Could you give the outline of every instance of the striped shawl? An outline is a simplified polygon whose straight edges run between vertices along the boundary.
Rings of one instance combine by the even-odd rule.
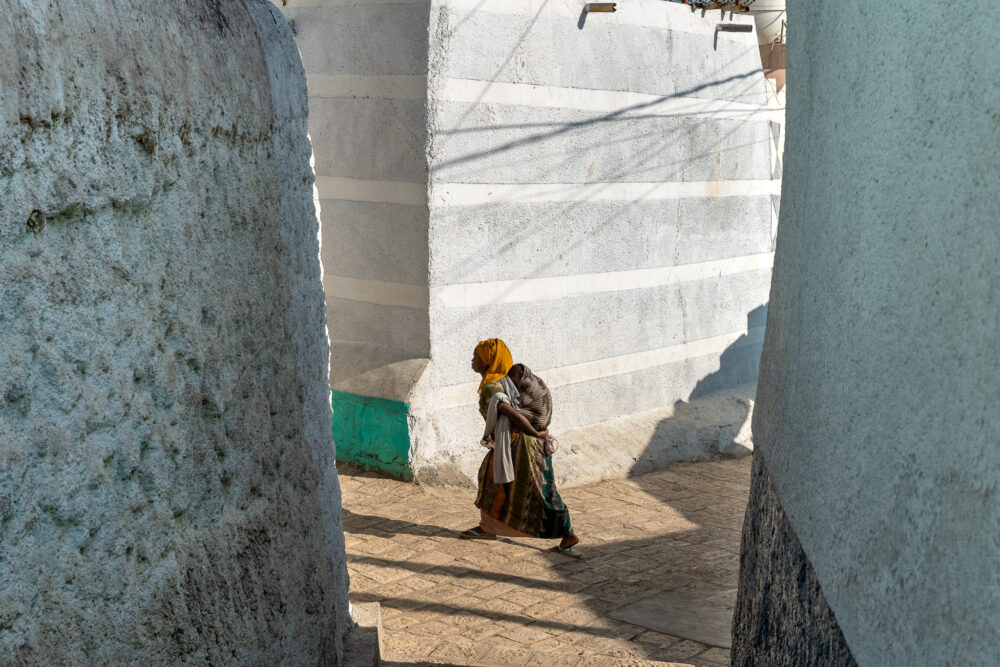
[[[519,411],[526,416],[536,430],[540,431],[548,428],[551,421],[553,404],[551,394],[543,380],[536,376],[524,364],[518,364],[523,370],[519,388],[521,392],[519,404]]]

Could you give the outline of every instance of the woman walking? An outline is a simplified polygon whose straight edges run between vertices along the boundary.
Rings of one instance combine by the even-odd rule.
[[[571,527],[569,512],[556,489],[550,455],[546,455],[544,447],[552,412],[552,397],[542,380],[521,364],[515,365],[507,347],[501,339],[489,339],[478,344],[473,354],[472,368],[481,375],[479,410],[488,424],[483,444],[491,448],[480,467],[478,492],[475,504],[480,510],[481,520],[479,525],[461,533],[462,538],[494,540],[499,535],[510,537],[561,538],[561,542],[551,550],[577,559],[581,554],[573,548],[579,541]]]

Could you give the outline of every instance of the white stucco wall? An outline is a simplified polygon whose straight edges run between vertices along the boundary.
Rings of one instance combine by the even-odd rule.
[[[655,1],[620,3],[615,14],[590,14],[581,23],[580,2],[543,2],[435,2],[429,66],[430,278],[431,359],[425,438],[417,443],[417,462],[428,472],[453,466],[467,474],[475,469],[482,453],[467,445],[481,420],[475,408],[475,377],[468,369],[472,346],[483,337],[502,337],[516,356],[548,380],[555,402],[554,430],[561,433],[637,413],[662,410],[669,421],[676,401],[688,401],[697,384],[719,370],[721,354],[731,349],[722,389],[753,382],[763,329],[762,311],[748,327],[748,315],[768,301],[772,242],[770,198],[778,183],[771,181],[765,88],[754,34],[714,33],[720,14],[692,13],[689,8]],[[572,460],[577,472],[569,482],[628,472],[628,467],[607,457],[600,444],[580,433],[556,469]],[[710,453],[706,442],[686,456]]]
[[[856,660],[863,665],[996,664],[1000,658],[1000,573],[996,568],[1000,470],[997,351],[1000,346],[1000,285],[997,193],[1000,189],[996,71],[999,57],[993,48],[992,3],[980,0],[956,7],[946,4],[869,3],[847,10],[831,3],[790,3],[789,84],[785,182],[771,302],[754,426],[755,438],[787,514]]]
[[[773,246],[772,196],[779,192],[781,178],[773,179],[765,85],[754,33],[716,33],[720,12],[693,13],[686,7],[656,0],[621,2],[617,13],[581,16],[582,3],[559,0],[459,0],[350,3],[328,0],[290,0],[283,9],[295,27],[308,76],[324,229],[324,261],[335,389],[405,402],[408,409],[412,464],[427,479],[468,483],[483,453],[474,446],[481,425],[469,360],[476,341],[495,336],[506,339],[516,357],[548,379],[556,400],[555,428],[564,433],[642,412],[654,431],[689,400],[725,390],[728,403],[697,414],[724,414],[723,423],[692,421],[682,448],[672,434],[655,460],[713,454],[729,445],[747,417],[752,390],[762,338]],[[650,443],[634,437],[627,458],[612,465],[598,445],[581,433],[575,444],[574,482],[627,473]],[[753,23],[748,16],[725,15],[725,22]]]
[[[261,0],[185,3],[109,0],[35,2],[4,0],[0,10],[0,293],[0,650],[4,665],[110,664],[328,664],[337,661],[348,624],[347,581],[325,368],[328,354],[307,129],[305,80],[292,37],[280,14]]]
[[[288,0],[280,5],[293,25],[308,77],[311,135],[316,157],[316,183],[322,211],[324,276],[332,350],[330,375],[332,386],[393,363],[430,355],[427,307],[413,307],[414,294],[426,303],[427,280],[426,117],[425,113],[429,2],[345,2],[325,0]]]

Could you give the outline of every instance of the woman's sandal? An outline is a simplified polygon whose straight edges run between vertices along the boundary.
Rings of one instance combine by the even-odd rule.
[[[564,548],[559,545],[556,545],[550,549],[550,551],[564,555],[568,557],[574,558],[578,558],[582,557],[582,554],[574,549],[573,546],[568,547]]]
[[[477,526],[464,531],[460,534],[460,538],[465,539],[493,540],[497,539],[496,535],[492,535],[484,532]]]

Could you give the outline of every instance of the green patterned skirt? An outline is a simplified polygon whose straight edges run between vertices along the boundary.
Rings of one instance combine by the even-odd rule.
[[[573,534],[569,513],[556,488],[552,467],[551,457],[544,456],[541,442],[530,436],[518,434],[512,439],[511,450],[515,479],[508,484],[496,484],[493,480],[493,450],[488,451],[479,470],[479,487],[475,504],[483,514],[526,536],[542,538],[562,538]]]

